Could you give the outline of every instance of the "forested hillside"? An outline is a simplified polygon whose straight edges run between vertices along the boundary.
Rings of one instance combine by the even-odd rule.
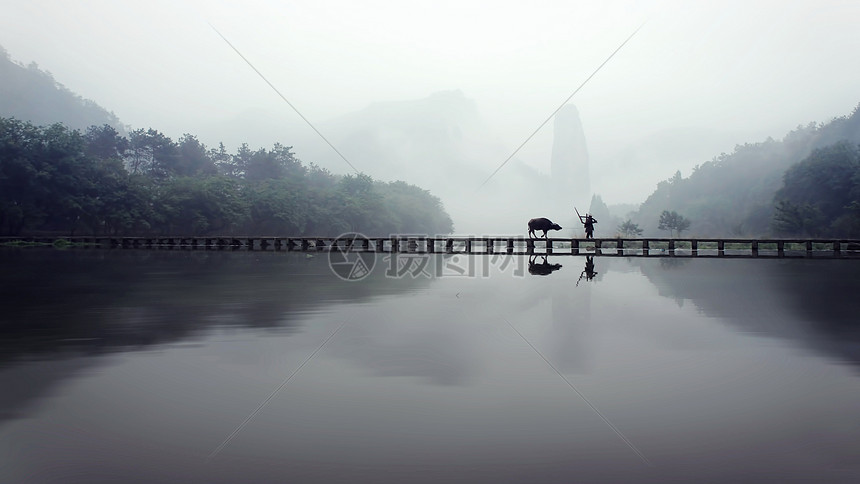
[[[774,231],[779,234],[817,237],[826,235],[831,236],[860,238],[860,147],[845,140],[823,148],[817,149],[805,160],[793,166],[785,173],[783,185],[776,194],[775,203]]]
[[[0,116],[12,117],[40,125],[46,125],[61,122],[73,128],[84,130],[90,126],[99,126],[107,124],[122,133],[124,129],[117,116],[101,107],[93,101],[80,97],[55,80],[51,74],[41,70],[34,62],[26,66],[12,61],[7,51],[0,45]]]
[[[850,115],[834,119],[828,123],[800,126],[780,140],[769,139],[759,143],[738,145],[732,154],[723,154],[696,167],[688,178],[682,178],[680,171],[673,177],[658,184],[656,191],[642,204],[632,220],[648,235],[659,235],[660,215],[665,211],[676,211],[691,222],[687,233],[704,236],[809,235],[845,236],[851,233],[859,235],[853,228],[860,206],[860,176],[849,160],[860,141],[860,105]],[[844,190],[839,201],[831,201],[826,192],[833,189]],[[822,176],[836,164],[843,168],[838,175]],[[837,162],[821,161],[833,157],[835,152],[847,159]],[[815,176],[804,174],[811,170],[817,172]],[[836,178],[842,180],[841,184],[833,185]]]
[[[306,166],[294,155],[291,147],[275,144],[273,148],[253,150],[244,144],[234,153],[228,153],[223,145],[210,150],[189,133],[175,141],[154,129],[137,129],[125,137],[111,126],[91,127],[84,132],[59,124],[40,126],[14,119],[0,118],[0,234],[25,234],[29,233],[142,235],[149,234],[194,235],[217,234],[279,235],[336,235],[352,230],[375,236],[397,233],[450,234],[453,223],[438,198],[418,187],[401,182],[381,183],[364,174],[337,176],[314,165]]]

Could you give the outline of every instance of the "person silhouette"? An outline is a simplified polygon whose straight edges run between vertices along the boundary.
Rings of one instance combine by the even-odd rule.
[[[586,259],[585,267],[581,274],[579,279],[576,285],[578,286],[583,277],[585,277],[586,281],[590,281],[599,273],[595,271],[595,265],[593,260],[593,256],[589,255],[585,257]]]
[[[587,213],[584,217],[580,217],[585,229],[586,235],[586,239],[593,239],[594,225],[598,222],[592,215]]]

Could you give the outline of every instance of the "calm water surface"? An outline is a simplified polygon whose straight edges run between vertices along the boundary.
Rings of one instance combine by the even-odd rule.
[[[399,278],[385,277],[390,261],[379,256],[369,277],[350,283],[335,277],[324,255],[232,252],[0,250],[0,482],[762,482],[858,482],[860,467],[860,260],[719,260],[595,257],[587,275],[585,256],[550,256],[556,271],[527,270],[527,258],[434,257]]]

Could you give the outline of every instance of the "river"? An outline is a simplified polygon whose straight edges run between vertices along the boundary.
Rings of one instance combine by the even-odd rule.
[[[3,249],[0,253],[0,303],[0,482],[741,482],[860,481],[860,260],[702,259],[549,256],[547,264],[521,256],[373,255],[353,281],[339,277],[326,254],[227,251]]]

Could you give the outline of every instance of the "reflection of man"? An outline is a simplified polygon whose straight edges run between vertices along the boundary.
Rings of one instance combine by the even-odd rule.
[[[583,270],[577,283],[577,286],[584,276],[586,279],[586,281],[590,281],[599,273],[595,271],[595,265],[593,260],[593,256],[589,255],[590,256],[586,256],[586,260],[585,269]]]
[[[586,239],[593,239],[594,225],[598,222],[592,215],[587,213],[584,217],[580,216],[580,219],[584,226],[586,234]]]

